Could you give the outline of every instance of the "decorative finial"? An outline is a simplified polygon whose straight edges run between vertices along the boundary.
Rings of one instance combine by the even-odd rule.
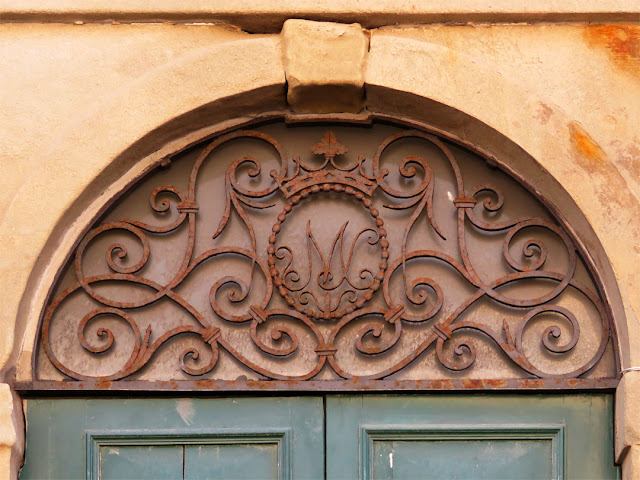
[[[324,135],[320,142],[310,147],[311,153],[318,155],[324,155],[326,159],[332,159],[336,156],[345,154],[348,150],[348,147],[339,143],[333,131],[329,130]]]

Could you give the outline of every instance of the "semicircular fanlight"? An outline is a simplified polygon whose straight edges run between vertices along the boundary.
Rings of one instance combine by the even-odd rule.
[[[575,240],[539,200],[503,171],[491,166],[476,154],[435,135],[419,130],[379,123],[366,127],[342,124],[287,127],[277,122],[222,135],[178,154],[123,195],[81,241],[60,278],[43,317],[34,379],[59,388],[114,389],[385,389],[577,387],[588,388],[611,384],[616,375],[612,330],[606,306]]]

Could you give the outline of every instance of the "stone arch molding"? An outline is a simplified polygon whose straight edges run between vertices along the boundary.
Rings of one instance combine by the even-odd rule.
[[[16,326],[17,340],[6,336],[2,360],[18,359],[18,380],[29,380],[38,322],[51,285],[77,239],[114,196],[167,156],[209,135],[243,123],[258,115],[285,112],[293,122],[297,118],[285,101],[288,59],[282,56],[283,48],[291,52],[305,49],[292,37],[285,46],[278,36],[267,36],[240,40],[206,48],[145,75],[68,129],[69,133],[43,154],[43,168],[22,187],[4,218],[5,228],[20,225],[25,211],[38,211],[43,223],[41,230],[15,243],[16,254],[31,259],[22,276],[3,277],[8,297],[22,298],[21,305],[8,305],[3,313],[5,320],[22,319]],[[524,178],[538,177],[540,165],[550,174],[551,180],[536,185],[537,191],[556,205],[560,214],[580,226],[580,210],[593,227],[585,221],[580,236],[594,254],[591,259],[605,280],[605,292],[614,310],[622,367],[633,365],[632,346],[635,329],[632,298],[620,296],[615,287],[617,280],[624,290],[638,273],[615,252],[632,250],[631,240],[602,222],[604,208],[592,186],[583,183],[571,164],[577,154],[569,133],[580,125],[536,94],[521,89],[485,65],[476,65],[472,58],[456,53],[452,63],[452,53],[444,47],[374,32],[361,64],[361,78],[348,79],[312,76],[300,86],[312,94],[320,85],[339,89],[349,83],[348,94],[361,99],[367,112],[401,115],[452,133],[463,141],[482,144],[488,155],[501,158],[515,175]],[[609,163],[590,173],[594,182],[605,184],[620,173]],[[620,211],[619,225],[628,225],[638,205],[633,192],[619,192],[632,203]],[[51,178],[63,178],[65,165],[74,165],[73,181],[67,181],[65,190],[51,184]],[[502,94],[492,102],[479,100],[480,92],[487,87]],[[546,122],[535,120],[542,105],[552,110]],[[30,190],[39,185],[41,203],[35,205]],[[360,113],[344,119],[361,120],[367,113]],[[508,120],[514,116],[524,120],[517,125]],[[598,254],[598,239],[602,240],[604,250]],[[158,92],[167,92],[162,101],[158,101]],[[144,118],[132,113],[144,109]]]

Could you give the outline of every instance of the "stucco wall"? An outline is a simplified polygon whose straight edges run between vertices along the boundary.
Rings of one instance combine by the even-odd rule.
[[[283,59],[282,46],[303,55],[302,41],[294,36],[283,42],[272,24],[253,28],[267,34],[250,34],[224,24],[104,23],[57,18],[61,23],[42,23],[37,17],[24,14],[13,23],[0,24],[0,132],[0,159],[4,185],[0,192],[0,289],[3,307],[0,313],[0,364],[4,382],[9,385],[18,371],[22,379],[29,379],[31,355],[39,316],[50,285],[77,237],[111,197],[166,154],[200,137],[226,120],[288,109],[286,75],[289,59]],[[366,32],[370,43],[360,70],[365,109],[410,117],[450,131],[504,159],[513,159],[513,168],[559,204],[566,197],[589,220],[587,246],[604,253],[594,260],[609,285],[620,342],[622,369],[640,365],[640,297],[637,293],[640,275],[640,17],[637,23],[609,24],[561,23],[385,26]],[[14,478],[22,449],[21,407],[6,385],[0,403],[0,473],[5,478]],[[634,373],[626,374],[619,396],[630,400],[618,416],[618,454],[640,443],[640,423],[632,400],[639,396]],[[639,450],[635,446],[625,458],[625,477],[640,476],[632,467]],[[331,81],[319,71],[311,74],[309,85]],[[558,205],[570,217],[572,205]],[[342,56],[339,40],[336,36],[335,53]],[[14,461],[8,469],[11,447]]]

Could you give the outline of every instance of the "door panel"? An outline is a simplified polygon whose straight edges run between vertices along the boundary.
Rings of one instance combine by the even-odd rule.
[[[619,471],[613,464],[613,397],[605,395],[526,396],[484,395],[402,395],[357,395],[327,397],[327,479],[498,479],[616,479]]]
[[[449,434],[432,438],[428,435],[423,436],[403,435],[396,430],[397,439],[383,434],[379,439],[372,441],[370,478],[426,478],[465,479],[474,478],[509,480],[515,478],[514,472],[520,472],[521,478],[545,480],[552,478],[559,478],[557,458],[562,456],[558,449],[554,447],[552,439],[521,439],[517,437],[511,438],[507,434],[502,438],[486,438],[483,431],[466,430],[461,437],[467,439],[455,440]],[[452,451],[459,461],[452,461]]]
[[[318,479],[324,477],[324,458],[323,401],[322,397],[189,399],[29,399],[26,404],[28,425],[26,461],[20,479],[133,479],[184,478],[195,478]]]
[[[181,478],[182,474],[183,446],[164,446],[160,445],[150,446],[134,446],[114,445],[100,447],[99,451],[100,459],[100,480],[119,480],[127,478],[163,480],[173,480]]]
[[[227,479],[247,479],[278,478],[278,444],[265,444],[263,445],[206,445],[190,446],[185,448],[184,473],[184,480]]]
[[[290,477],[291,461],[290,456],[292,431],[286,427],[262,429],[256,425],[249,430],[255,433],[241,432],[239,428],[176,430],[159,431],[152,429],[117,431],[85,431],[86,438],[87,478],[99,478],[103,480],[133,478],[155,480],[159,478],[205,480],[211,478],[236,479],[285,479]],[[323,434],[321,429],[311,433],[317,435]]]

